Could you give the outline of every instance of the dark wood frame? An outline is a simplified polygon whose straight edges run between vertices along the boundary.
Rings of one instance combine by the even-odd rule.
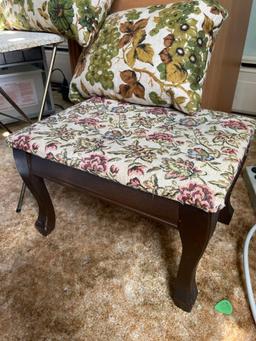
[[[230,222],[233,214],[233,209],[230,202],[231,193],[239,175],[246,157],[245,156],[240,169],[226,197],[226,207],[220,211],[215,213],[207,213],[202,210],[192,206],[184,205],[169,199],[157,196],[110,181],[80,170],[76,169],[45,159],[32,155],[20,150],[13,149],[14,157],[17,168],[23,180],[33,195],[37,202],[39,209],[38,217],[35,224],[38,231],[44,236],[49,235],[55,227],[55,214],[52,202],[44,182],[44,179],[81,189],[92,195],[109,202],[129,209],[175,228],[179,230],[182,243],[182,253],[178,273],[173,287],[172,296],[174,303],[179,307],[185,311],[190,312],[196,300],[198,292],[195,278],[197,266],[203,254],[214,231],[218,221],[227,224]]]

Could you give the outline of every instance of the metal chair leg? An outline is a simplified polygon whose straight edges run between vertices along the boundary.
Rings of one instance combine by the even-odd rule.
[[[24,182],[23,182],[19,198],[18,204],[16,210],[17,213],[20,213],[22,208],[23,203],[26,189],[26,186]]]
[[[27,116],[24,112],[12,99],[4,90],[0,85],[0,93],[11,105],[28,123],[32,123],[31,119]]]
[[[0,127],[7,131],[8,133],[12,133],[12,132],[5,124],[0,121]]]
[[[42,100],[41,105],[40,111],[38,116],[38,120],[39,122],[42,118],[42,117],[44,110],[46,100],[49,86],[50,84],[50,80],[54,64],[56,56],[57,49],[57,45],[55,44],[54,44],[50,63],[46,80],[45,88]]]

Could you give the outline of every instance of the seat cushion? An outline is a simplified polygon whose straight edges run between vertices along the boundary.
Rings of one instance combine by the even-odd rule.
[[[9,136],[7,140],[10,146],[47,159],[94,174],[112,181],[160,196],[198,207],[208,212],[216,212],[225,206],[225,196],[233,181],[253,135],[256,121],[247,117],[206,110],[202,110],[193,117],[188,117],[177,111],[165,108],[141,106],[98,97],[94,97],[62,112],[52,116],[42,122],[34,124]]]

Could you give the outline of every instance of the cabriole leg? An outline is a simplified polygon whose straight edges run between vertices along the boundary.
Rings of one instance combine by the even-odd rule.
[[[36,200],[38,204],[39,209],[38,218],[36,221],[35,225],[37,229],[42,235],[46,236],[52,232],[55,226],[55,214],[53,205],[47,189],[43,179],[31,173],[30,166],[30,161],[31,155],[26,153],[26,152],[14,149],[13,152],[17,168],[24,182],[29,189]]]
[[[230,195],[229,195],[226,200],[225,203],[226,206],[221,210],[219,216],[218,220],[222,223],[228,225],[230,224],[234,211],[234,210],[231,204],[230,199]]]
[[[196,270],[199,262],[203,254],[214,231],[218,218],[218,214],[210,214],[191,206],[181,205],[180,208],[180,222],[178,226],[182,243],[182,254],[177,277],[174,285],[174,289],[172,297],[175,304],[182,309],[188,312],[190,312],[196,300],[198,292],[196,282]]]

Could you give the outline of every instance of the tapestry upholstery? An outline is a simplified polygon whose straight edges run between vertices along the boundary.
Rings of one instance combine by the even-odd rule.
[[[234,179],[254,132],[256,121],[247,117],[206,110],[199,111],[194,117],[189,117],[177,111],[167,108],[144,106],[117,101],[98,97],[94,97],[50,117],[39,123],[36,123],[9,136],[7,140],[10,147],[22,150],[48,160],[66,165],[130,187],[194,206],[208,212],[215,212],[225,206],[225,197]]]

